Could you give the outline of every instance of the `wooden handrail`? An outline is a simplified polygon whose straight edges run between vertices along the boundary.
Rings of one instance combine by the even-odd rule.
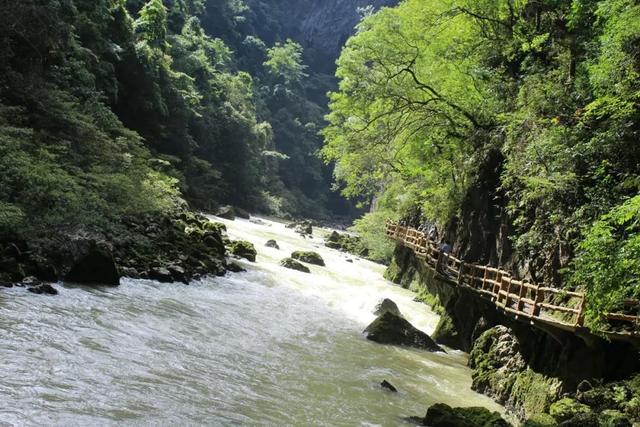
[[[464,262],[450,254],[443,253],[436,242],[431,239],[424,233],[415,229],[397,224],[389,220],[386,224],[385,234],[390,238],[407,247],[438,272],[448,277],[450,281],[462,287],[469,288],[484,298],[489,299],[499,308],[524,318],[537,319],[545,323],[566,328],[579,328],[584,326],[584,315],[586,307],[586,298],[584,293],[541,286],[527,281],[514,279],[510,272],[493,267]],[[631,323],[635,326],[639,324],[639,317],[620,313],[608,313],[605,317],[609,320]],[[625,306],[640,308],[640,301],[624,300]],[[564,313],[569,319],[555,317],[554,313]],[[632,333],[621,333],[617,335],[640,335],[637,331]],[[608,335],[615,337],[615,332]],[[446,256],[446,262],[442,259]]]

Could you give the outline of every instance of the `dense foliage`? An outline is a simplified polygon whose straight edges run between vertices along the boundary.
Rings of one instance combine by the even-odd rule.
[[[101,225],[120,215],[170,211],[187,200],[194,208],[212,209],[221,204],[234,204],[254,211],[323,217],[331,210],[330,190],[331,170],[316,155],[322,141],[317,133],[322,124],[326,99],[323,94],[333,82],[306,68],[303,48],[276,28],[265,43],[258,35],[283,12],[257,1],[223,0],[28,0],[2,2],[0,21],[0,228],[3,233],[79,225]]]
[[[629,215],[640,187],[640,150],[637,143],[640,132],[640,6],[635,0],[590,0],[556,1],[502,0],[492,1],[444,0],[433,2],[406,0],[400,6],[383,10],[365,19],[339,59],[340,90],[331,95],[330,125],[325,130],[324,158],[337,162],[335,175],[347,195],[378,196],[378,210],[390,216],[403,215],[420,207],[427,218],[442,225],[461,212],[463,201],[490,158],[501,158],[499,186],[495,190],[503,194],[515,251],[540,278],[552,280],[580,252],[577,271],[568,270],[571,284],[586,289],[593,309],[592,323],[623,297],[637,296],[637,260],[634,222]]]

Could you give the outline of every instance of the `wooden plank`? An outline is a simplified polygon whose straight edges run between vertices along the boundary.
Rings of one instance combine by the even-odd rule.
[[[579,309],[572,308],[553,305],[554,304],[544,303],[539,303],[540,307],[551,310],[577,314],[579,313]]]
[[[608,320],[615,320],[629,322],[636,323],[638,320],[638,316],[629,315],[617,313],[609,313],[605,315]]]

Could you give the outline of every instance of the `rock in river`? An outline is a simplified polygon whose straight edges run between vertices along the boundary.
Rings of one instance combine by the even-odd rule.
[[[253,244],[249,242],[245,241],[236,241],[229,244],[229,249],[232,254],[242,258],[244,258],[252,262],[256,262],[257,252]]]
[[[280,265],[284,267],[306,273],[310,273],[310,272],[309,268],[292,258],[284,258],[280,263]]]
[[[292,253],[291,258],[307,263],[320,266],[325,266],[325,263],[322,257],[318,253],[310,251],[297,251]]]
[[[280,249],[280,248],[276,240],[268,240],[265,245],[267,247],[278,249]]]
[[[232,206],[223,206],[218,209],[215,214],[218,217],[230,220],[235,220],[236,216],[236,212]]]
[[[391,312],[393,314],[397,316],[401,316],[400,311],[395,302],[387,298],[384,298],[377,304],[374,310],[375,315],[379,316],[387,312]]]
[[[382,388],[395,393],[396,391],[397,393],[397,388],[391,384],[391,383],[386,380],[383,380],[380,385]]]
[[[384,344],[401,345],[413,347],[433,352],[444,351],[441,347],[436,344],[427,334],[417,329],[402,317],[387,311],[381,315],[368,326],[364,331],[366,338],[372,341]]]
[[[67,281],[82,284],[95,284],[111,286],[118,286],[120,281],[120,276],[118,271],[111,251],[104,245],[92,243],[85,254],[78,261],[74,263],[71,269],[64,279]]]

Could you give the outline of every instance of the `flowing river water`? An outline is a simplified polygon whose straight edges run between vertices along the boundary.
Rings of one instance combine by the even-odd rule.
[[[347,263],[349,256],[322,246],[322,233],[305,240],[279,223],[264,220],[262,224],[239,220],[226,222],[231,238],[253,241],[259,253],[257,263],[241,262],[249,272],[202,280],[189,286],[124,279],[120,287],[96,289],[57,284],[58,297],[42,297],[15,287],[0,294],[0,425],[151,425],[176,426],[197,425],[340,426],[404,426],[403,416],[423,415],[431,404],[442,402],[455,406],[483,406],[497,411],[502,409],[488,398],[470,391],[470,371],[466,366],[466,355],[460,352],[434,353],[371,343],[363,338],[362,329],[375,318],[371,311],[382,297],[392,298],[409,321],[429,334],[439,319],[426,305],[412,301],[415,295],[382,279],[384,267],[362,260]],[[294,250],[316,250],[327,262],[327,268],[311,266],[312,275],[281,268],[277,263]],[[385,378],[400,390],[396,394],[382,390],[378,384]],[[281,250],[264,247],[267,239],[277,239]]]

